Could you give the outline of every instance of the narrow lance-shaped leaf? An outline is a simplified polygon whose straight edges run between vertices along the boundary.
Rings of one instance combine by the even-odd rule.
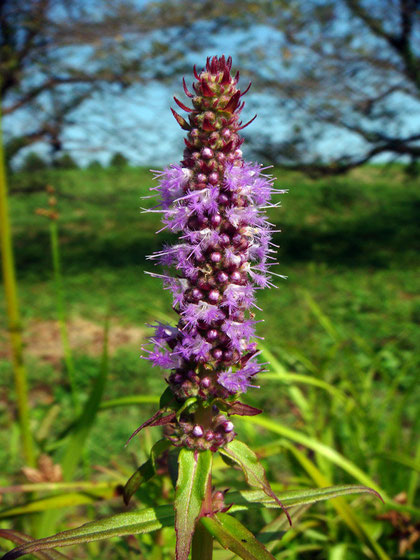
[[[306,489],[294,490],[280,493],[278,497],[283,505],[288,508],[308,504],[312,504],[317,502],[352,494],[369,493],[381,498],[376,491],[370,488],[359,485],[341,485],[322,488]],[[226,501],[233,504],[231,511],[237,511],[254,507],[261,507],[278,508],[280,507],[274,499],[261,490],[246,490],[244,491],[229,493],[226,496]]]
[[[235,439],[225,447],[219,450],[221,454],[226,456],[238,464],[245,474],[246,480],[251,486],[262,489],[267,495],[273,498],[284,511],[291,525],[291,518],[284,505],[274,493],[267,479],[264,468],[259,461],[255,453],[245,444],[236,439]]]
[[[230,402],[230,406],[228,410],[229,415],[252,416],[254,416],[262,413],[261,410],[239,401],[235,401],[231,403]]]
[[[261,410],[239,401],[233,401],[233,402],[222,399],[215,399],[214,403],[219,409],[224,411],[228,413],[228,415],[250,416],[254,416],[262,413]]]
[[[224,548],[233,552],[245,560],[275,560],[274,556],[258,541],[254,535],[235,518],[225,513],[220,513],[212,517],[202,517],[201,522],[204,526],[219,542]]]
[[[106,539],[117,536],[122,536],[145,533],[160,529],[165,526],[169,526],[173,525],[174,519],[172,506],[157,506],[159,507],[145,509],[137,512],[122,513],[97,521],[87,523],[75,529],[62,532],[52,536],[30,542],[22,545],[7,553],[1,560],[14,560],[26,554],[33,553],[58,547],[72,545]]]
[[[175,417],[175,412],[171,412],[164,417],[165,409],[160,409],[150,418],[146,421],[134,431],[126,442],[125,446],[127,446],[134,437],[143,429],[147,427],[153,427],[158,426],[165,425],[172,422]]]
[[[124,502],[127,506],[133,495],[143,483],[151,479],[156,473],[156,460],[164,451],[170,447],[170,442],[166,439],[162,439],[155,443],[151,450],[149,459],[135,471],[126,484],[123,491]]]
[[[15,531],[3,529],[0,529],[0,537],[9,540],[15,544],[21,544],[33,542],[35,539],[23,533]],[[41,560],[69,560],[69,557],[57,551],[53,550],[46,551],[42,551],[36,552],[33,555]]]
[[[199,517],[208,486],[211,482],[210,479],[212,459],[212,455],[209,450],[200,452],[182,448],[178,458],[179,471],[176,489],[175,504],[176,556],[176,560],[187,560],[196,523]]]

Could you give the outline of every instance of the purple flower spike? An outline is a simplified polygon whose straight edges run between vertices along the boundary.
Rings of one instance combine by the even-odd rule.
[[[238,76],[231,75],[231,59],[210,58],[192,86],[196,94],[191,99],[193,107],[189,108],[176,99],[178,106],[188,111],[188,121],[173,111],[175,118],[182,128],[188,131],[183,159],[180,165],[173,165],[157,175],[158,185],[153,188],[160,196],[160,201],[153,211],[162,211],[165,228],[179,234],[179,242],[149,257],[174,272],[163,275],[165,287],[172,292],[175,310],[180,317],[176,328],[159,324],[150,340],[152,347],[146,357],[155,365],[171,369],[168,381],[175,398],[182,403],[190,396],[205,400],[216,398],[225,400],[254,386],[252,379],[263,367],[256,362],[255,325],[253,311],[256,289],[274,285],[271,280],[271,227],[263,210],[270,206],[270,197],[275,191],[272,178],[264,174],[261,165],[245,162],[242,158],[239,115],[243,107],[240,91],[237,86]],[[233,426],[229,420],[212,442],[212,446],[225,444],[228,436],[233,438]],[[202,427],[197,425],[191,430],[195,436],[202,437]]]

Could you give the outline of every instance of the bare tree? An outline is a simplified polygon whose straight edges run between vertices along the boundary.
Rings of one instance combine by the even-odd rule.
[[[66,129],[75,124],[86,128],[85,115],[79,110],[93,99],[100,99],[95,108],[101,116],[96,122],[108,136],[110,127],[105,100],[133,86],[144,85],[155,79],[164,82],[184,69],[188,54],[202,50],[220,27],[221,21],[229,16],[230,25],[235,25],[235,11],[224,10],[223,3],[204,1],[193,2],[185,9],[183,2],[139,2],[135,0],[93,0],[89,3],[82,0],[3,0],[0,4],[0,90],[7,142],[6,155],[9,160],[23,148],[38,142],[48,143],[53,160],[63,147],[63,139]],[[121,120],[115,133],[120,137],[124,137]],[[126,141],[132,136],[132,125]]]
[[[272,11],[272,17],[264,22],[278,33],[270,37],[270,45],[250,55],[252,64],[257,70],[257,86],[277,102],[290,124],[284,132],[285,139],[276,140],[273,136],[260,136],[254,143],[255,152],[268,156],[271,161],[302,170],[312,175],[342,173],[369,161],[379,155],[406,156],[415,161],[420,158],[420,25],[418,0],[341,0],[320,2],[272,3],[265,8]]]
[[[64,131],[80,117],[80,108],[100,93],[105,95],[156,79],[162,82],[184,70],[186,64],[201,63],[203,50],[215,45],[226,53],[237,52],[236,63],[253,82],[253,96],[249,96],[248,107],[255,103],[264,131],[257,135],[255,127],[250,141],[254,152],[275,163],[301,169],[313,175],[342,173],[385,153],[414,160],[420,159],[420,136],[418,132],[420,115],[420,35],[419,0],[228,0],[221,2],[206,0],[162,0],[143,4],[133,0],[94,0],[88,3],[78,0],[4,0],[0,5],[0,62],[3,114],[21,115],[25,125],[18,137],[9,134],[9,155],[38,140],[49,142],[53,153],[61,150]]]
[[[63,133],[68,126],[76,122],[79,108],[99,92],[117,92],[136,84],[144,84],[154,77],[164,78],[162,68],[171,69],[178,55],[175,43],[169,50],[166,39],[158,34],[161,22],[155,21],[150,10],[141,9],[128,0],[95,1],[87,3],[81,0],[3,0],[0,4],[0,87],[3,114],[6,120],[7,154],[9,160],[22,149],[36,142],[47,142],[54,157],[63,147]],[[8,122],[18,125],[18,133],[7,126]],[[20,118],[6,119],[12,115]]]
[[[195,26],[212,20],[217,23],[214,32],[221,40],[229,27],[237,31],[239,58],[238,64],[253,81],[254,103],[266,131],[256,135],[255,128],[249,139],[255,153],[271,162],[302,170],[312,175],[343,173],[382,154],[410,158],[414,161],[420,158],[420,33],[419,0],[261,0],[257,2],[236,0],[220,3],[218,13],[204,1],[193,2],[194,10],[189,10],[187,0],[170,0],[158,3],[162,12],[176,7],[177,12],[187,13],[188,27],[191,33]],[[242,32],[245,24],[248,33]]]

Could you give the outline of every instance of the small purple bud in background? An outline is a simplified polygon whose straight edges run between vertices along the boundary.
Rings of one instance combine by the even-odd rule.
[[[239,272],[238,271],[234,271],[230,276],[231,280],[234,282],[239,282],[241,280],[241,276]]]
[[[225,433],[229,433],[233,431],[234,427],[233,423],[230,421],[226,421],[222,426]]]
[[[225,283],[228,279],[229,278],[227,274],[225,272],[221,271],[222,272],[219,272],[217,276],[217,280],[222,283]]]
[[[192,292],[192,295],[194,299],[198,300],[202,299],[203,295],[203,294],[199,289],[195,288],[194,288]]]
[[[224,233],[220,235],[220,244],[224,247],[228,247],[230,243],[230,236],[225,233]]]
[[[221,349],[217,348],[214,350],[213,351],[213,355],[216,360],[220,360],[223,354],[223,351]]]
[[[207,333],[207,340],[211,341],[217,339],[219,335],[218,331],[215,329],[210,329]]]
[[[210,301],[214,303],[218,301],[220,295],[218,291],[216,290],[211,290],[209,293],[208,297]]]
[[[207,148],[203,148],[203,149],[201,152],[201,156],[206,159],[209,159],[213,157],[213,151],[209,148],[205,147]]]
[[[204,434],[204,432],[201,426],[197,425],[193,427],[192,434],[196,437],[202,437]]]

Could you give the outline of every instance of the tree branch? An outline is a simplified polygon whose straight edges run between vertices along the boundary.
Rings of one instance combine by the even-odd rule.
[[[419,4],[419,0],[400,0],[400,7],[401,29],[399,33],[390,34],[386,32],[379,20],[371,16],[361,4],[359,0],[345,0],[346,5],[352,13],[363,21],[369,28],[373,34],[386,40],[389,45],[395,50],[402,60],[406,74],[420,91],[420,58],[414,54],[410,41],[414,15]]]

